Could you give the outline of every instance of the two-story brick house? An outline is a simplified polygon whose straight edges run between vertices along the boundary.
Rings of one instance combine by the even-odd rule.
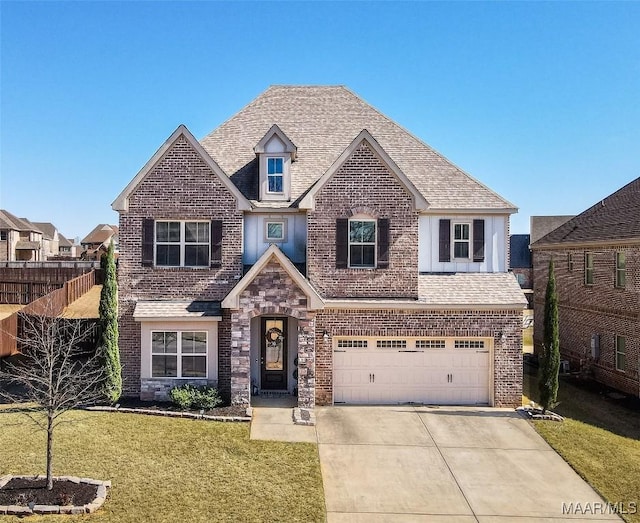
[[[119,297],[120,301],[120,347],[124,365],[126,393],[148,398],[163,397],[171,386],[186,381],[214,383],[237,404],[250,404],[252,394],[270,390],[295,393],[302,408],[317,404],[414,402],[448,404],[520,405],[522,392],[521,317],[526,301],[507,264],[509,218],[516,208],[343,87],[276,87],[269,89],[199,142],[183,125],[176,130],[115,200],[112,207],[120,213]]]
[[[597,381],[631,394],[640,395],[640,177],[583,212],[567,221],[532,244],[534,272],[534,341],[537,352],[541,350],[543,335],[544,296],[548,277],[549,258],[553,257],[559,304],[560,345],[562,357],[570,362],[570,369],[591,371]]]

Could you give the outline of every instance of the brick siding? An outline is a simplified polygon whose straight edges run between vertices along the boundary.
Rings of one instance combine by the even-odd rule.
[[[522,310],[489,312],[485,311],[425,311],[403,310],[324,310],[318,312],[316,319],[316,405],[330,405],[333,401],[332,393],[333,389],[333,354],[332,343],[324,342],[323,335],[325,331],[332,336],[404,336],[485,337],[494,338],[493,362],[494,372],[494,393],[493,404],[497,407],[519,406],[521,402],[522,388]],[[502,334],[506,335],[504,342],[500,339]]]
[[[132,315],[137,300],[169,299],[192,300],[221,300],[237,282],[242,274],[242,241],[243,213],[237,210],[235,198],[182,135],[130,195],[128,211],[120,213],[120,227],[119,231],[120,251],[119,264],[120,348],[125,380],[126,395],[138,394],[140,390],[140,325],[133,320]],[[156,219],[198,219],[223,221],[222,265],[218,268],[158,268],[142,266],[142,223],[145,218]],[[219,367],[223,377],[223,391],[228,381],[228,363]],[[224,342],[227,332],[221,327],[220,340]],[[220,351],[228,351],[227,344]]]
[[[395,297],[418,298],[418,214],[413,208],[412,197],[407,190],[378,158],[364,142],[347,160],[315,197],[315,209],[308,214],[308,248],[307,270],[308,278],[324,297]],[[385,269],[336,269],[336,218],[350,218],[355,213],[362,213],[377,218],[389,218],[389,267]]]
[[[612,246],[589,249],[577,249],[537,250],[533,252],[534,272],[534,342],[536,353],[541,353],[543,339],[544,303],[548,274],[548,266],[550,255],[554,257],[554,269],[559,300],[559,316],[560,346],[562,358],[570,361],[571,369],[592,372],[595,379],[609,386],[637,396],[640,390],[638,371],[640,360],[640,247]],[[624,289],[615,287],[615,254],[618,250],[626,253],[626,285]],[[615,369],[615,338],[616,334],[626,338],[626,366],[623,372]],[[594,253],[594,285],[585,285],[584,252]],[[591,335],[600,335],[600,357],[596,361],[591,358]],[[573,271],[568,268],[568,253],[572,253]]]

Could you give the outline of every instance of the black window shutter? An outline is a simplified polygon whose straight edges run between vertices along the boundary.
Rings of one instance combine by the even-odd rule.
[[[220,220],[211,220],[211,256],[210,263],[211,267],[220,267],[222,260],[222,226],[223,222]]]
[[[154,258],[154,219],[143,219],[142,226],[142,266],[153,266]]]
[[[348,262],[348,219],[344,218],[338,218],[336,221],[336,268],[341,269],[347,268]]]
[[[473,262],[480,262],[484,261],[484,228],[484,219],[473,219]]]
[[[439,262],[449,262],[451,255],[451,247],[450,240],[451,230],[450,219],[439,219]]]
[[[389,265],[389,219],[385,218],[381,218],[377,220],[378,232],[378,250],[377,267],[381,269],[386,269]]]

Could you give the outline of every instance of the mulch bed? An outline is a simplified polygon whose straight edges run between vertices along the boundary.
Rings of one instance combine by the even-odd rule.
[[[148,410],[166,411],[175,412],[190,412],[194,414],[200,414],[200,410],[184,411],[171,402],[153,401],[144,401],[134,398],[122,398],[119,402],[120,408],[130,408]],[[246,407],[240,406],[233,405],[218,407],[204,411],[203,414],[207,416],[234,417],[246,417]]]
[[[46,487],[46,479],[18,478],[12,478],[4,487],[0,488],[0,505],[8,505],[29,506],[29,504],[44,505],[84,505],[92,502],[96,497],[98,486],[84,483],[76,483],[64,480],[53,480],[53,490],[49,491]]]

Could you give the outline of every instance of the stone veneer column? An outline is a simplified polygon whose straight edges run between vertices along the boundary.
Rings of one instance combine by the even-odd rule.
[[[298,406],[305,408],[313,408],[315,404],[315,314],[307,313],[305,319],[298,319]]]
[[[235,405],[250,405],[250,312],[242,310],[238,311],[233,311],[231,315],[231,403]]]

